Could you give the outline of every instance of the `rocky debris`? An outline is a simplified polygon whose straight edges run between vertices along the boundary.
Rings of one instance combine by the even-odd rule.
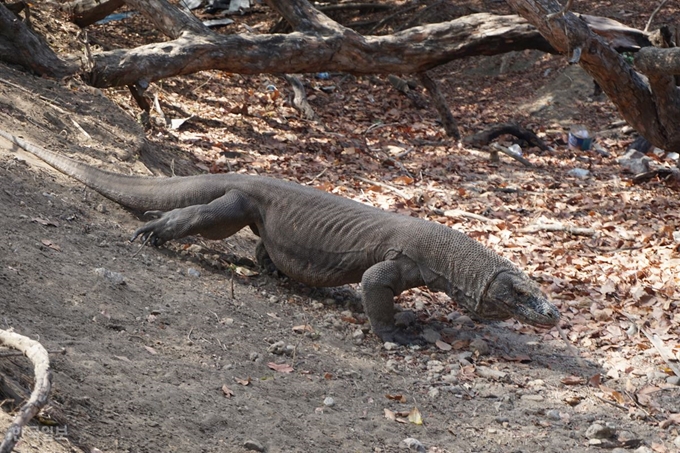
[[[601,422],[595,422],[586,430],[585,435],[588,439],[608,439],[613,437],[616,435],[616,431],[614,427],[608,424],[605,424]]]
[[[264,446],[259,442],[255,440],[248,440],[244,442],[243,447],[246,449],[251,451],[264,452],[265,450]]]
[[[495,370],[489,367],[483,366],[477,366],[476,371],[477,375],[487,379],[495,380],[499,380],[504,379],[507,375],[507,373],[501,371]]]
[[[279,341],[270,345],[267,352],[277,355],[283,355],[292,356],[295,351],[295,346],[291,345],[286,345],[283,341]]]
[[[631,173],[636,174],[645,173],[651,170],[650,169],[649,163],[651,159],[641,152],[635,149],[629,149],[622,157],[617,160],[620,165]]]
[[[333,398],[331,397],[326,397],[323,402],[324,406],[329,407],[333,407],[335,406],[335,402]]]
[[[126,281],[124,276],[120,273],[116,272],[103,268],[97,268],[93,270],[95,274],[107,280],[115,285],[126,285]]]
[[[407,438],[402,441],[408,448],[410,450],[420,453],[424,453],[426,452],[426,448],[424,446],[421,442],[414,438]]]
[[[385,350],[390,351],[391,351],[395,350],[399,348],[399,345],[395,343],[391,342],[385,342],[383,346]]]

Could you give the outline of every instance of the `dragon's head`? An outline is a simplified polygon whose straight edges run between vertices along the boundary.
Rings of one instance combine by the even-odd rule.
[[[560,318],[560,313],[538,286],[523,273],[512,271],[502,271],[494,277],[487,287],[481,298],[470,311],[481,318],[503,320],[512,317],[527,324],[544,327],[551,327],[557,324]]]

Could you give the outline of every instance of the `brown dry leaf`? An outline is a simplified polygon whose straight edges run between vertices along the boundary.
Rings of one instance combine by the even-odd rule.
[[[422,425],[423,423],[421,414],[417,407],[414,407],[410,412],[408,415],[408,421],[414,424],[418,425]]]
[[[288,364],[278,364],[271,362],[267,364],[269,368],[282,373],[290,373],[294,371],[293,367]]]
[[[32,218],[31,221],[39,224],[45,226],[49,226],[58,227],[58,223],[54,221],[52,221],[48,219],[36,218]]]
[[[295,326],[292,328],[293,332],[300,334],[306,332],[314,332],[314,329],[309,325],[304,324],[306,325],[301,325]]]
[[[601,374],[598,373],[598,374],[593,375],[588,381],[588,385],[593,387],[597,388],[600,386],[601,378]]]
[[[397,401],[403,403],[407,402],[406,401],[406,397],[403,395],[399,395],[401,394],[394,395],[386,394],[385,397],[391,400]]]
[[[565,385],[580,385],[585,383],[585,381],[582,377],[570,375],[563,378],[562,378],[560,382]]]
[[[674,413],[676,414],[671,414],[667,419],[663,421],[659,424],[660,428],[665,429],[669,426],[672,425],[680,425],[680,413]]]
[[[396,413],[388,409],[384,409],[384,413],[385,417],[386,418],[393,421],[396,421]]]
[[[157,351],[152,347],[148,346],[144,346],[147,351],[153,355],[156,355],[157,353]]]
[[[225,397],[230,398],[235,395],[234,394],[233,391],[230,389],[228,387],[225,383],[222,387],[222,391]]]
[[[513,357],[507,356],[503,356],[503,360],[504,359],[508,361],[513,362],[527,363],[532,361],[531,356],[521,354]]]
[[[620,393],[620,392],[610,388],[603,385],[599,385],[599,389],[603,391],[604,394],[609,396],[610,397],[615,401],[620,404],[624,404],[626,401],[622,393]]]
[[[652,442],[651,446],[652,450],[658,453],[668,453],[669,451],[664,445],[656,442]]]
[[[452,350],[452,346],[449,344],[441,340],[437,340],[435,343],[436,347],[443,351],[450,351]]]
[[[468,347],[470,343],[470,340],[458,340],[454,342],[451,345],[454,350],[459,350],[464,349]]]
[[[329,373],[330,372],[326,372],[323,377],[327,380],[331,380],[333,378],[333,374]]]
[[[251,384],[251,379],[249,376],[247,379],[243,379],[235,378],[235,381],[239,384],[243,386],[247,386]]]
[[[395,183],[403,184],[405,185],[409,185],[413,184],[414,180],[413,178],[403,175],[405,176],[400,176],[393,179],[392,181]]]
[[[51,241],[47,239],[42,239],[41,241],[43,245],[44,245],[52,249],[57,251],[61,251],[60,247]]]
[[[259,275],[259,272],[240,266],[233,266],[233,271],[238,275],[247,277],[251,277]]]

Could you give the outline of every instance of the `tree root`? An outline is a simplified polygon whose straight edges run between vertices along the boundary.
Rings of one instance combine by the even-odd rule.
[[[24,353],[34,365],[35,382],[33,391],[29,399],[16,416],[13,422],[7,431],[0,447],[0,453],[10,453],[21,437],[23,427],[47,404],[51,386],[52,376],[49,363],[48,353],[40,343],[8,330],[0,330],[0,342]]]

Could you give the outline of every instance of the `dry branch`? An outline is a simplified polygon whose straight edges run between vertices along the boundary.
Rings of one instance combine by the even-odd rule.
[[[442,124],[448,136],[458,140],[461,138],[457,123],[448,106],[445,98],[441,92],[436,82],[425,72],[421,72],[419,75],[419,80],[425,87],[433,102],[442,122]]]
[[[290,83],[293,90],[293,106],[302,114],[305,119],[314,120],[318,118],[316,114],[307,99],[306,92],[303,83],[295,76],[286,74],[283,77]]]
[[[61,4],[61,9],[69,15],[69,19],[77,25],[82,28],[86,27],[104,18],[112,13],[117,9],[124,5],[124,0],[75,0]]]
[[[532,225],[519,231],[525,233],[532,233],[540,231],[559,232],[566,232],[573,235],[593,236],[597,234],[597,231],[591,228],[576,227],[560,224],[562,223],[547,224],[543,224],[539,223],[539,224]]]
[[[50,369],[48,353],[39,342],[35,341],[11,331],[0,330],[0,342],[8,346],[23,352],[34,365],[35,382],[33,391],[29,399],[19,412],[10,426],[0,447],[0,453],[10,453],[20,438],[24,427],[47,403],[51,387],[52,374]]]
[[[467,145],[478,147],[489,145],[493,140],[502,135],[508,134],[525,141],[531,145],[535,146],[544,151],[551,149],[533,132],[516,124],[508,123],[498,124],[485,130],[470,136],[466,136],[463,141]]]

